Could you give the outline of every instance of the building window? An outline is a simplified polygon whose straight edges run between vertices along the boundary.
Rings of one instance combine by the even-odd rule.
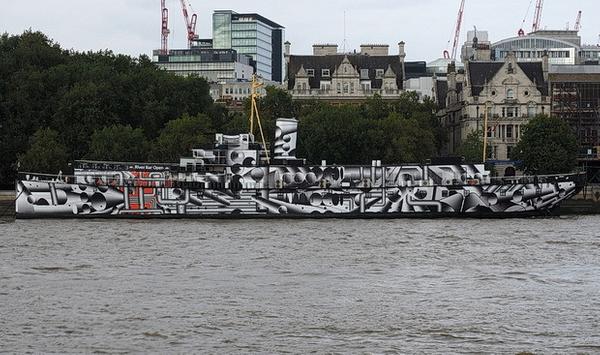
[[[514,107],[507,107],[506,113],[506,117],[515,117],[517,116],[516,112],[516,108]]]
[[[513,136],[513,126],[511,125],[507,125],[506,128],[506,138],[512,138]]]
[[[369,79],[369,69],[361,69],[360,72],[360,78],[363,79]]]
[[[312,77],[316,76],[315,75],[314,69],[307,69],[306,72],[307,72],[307,76]]]
[[[337,92],[337,94],[341,94],[342,92],[341,87],[341,83],[338,82],[336,86]]]
[[[514,94],[514,90],[512,89],[508,89],[506,93],[506,98],[510,100],[514,99],[515,98]]]
[[[354,94],[355,89],[354,87],[354,83],[350,83],[350,94]]]
[[[536,114],[536,105],[534,104],[529,104],[529,105],[527,109],[527,116],[530,117],[534,117]]]
[[[324,77],[330,77],[330,70],[328,69],[322,69],[321,72],[321,76]]]
[[[383,78],[385,71],[382,69],[376,69],[376,78],[379,79]]]
[[[348,83],[344,83],[343,86],[343,94],[348,94],[349,92],[349,87]]]

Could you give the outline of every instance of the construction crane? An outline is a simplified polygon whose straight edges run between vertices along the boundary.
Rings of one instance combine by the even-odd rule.
[[[543,0],[537,0],[533,23],[532,28],[532,32],[538,31],[540,28],[541,19],[543,7]]]
[[[528,16],[531,9],[532,3],[533,5],[533,0],[530,0],[529,5],[527,9],[526,13],[522,21],[522,23],[520,28],[518,31],[518,37],[525,36],[524,26]]]
[[[161,54],[163,55],[167,55],[168,53],[168,38],[170,31],[168,27],[168,10],[166,7],[166,3],[165,5],[166,0],[161,0],[161,14],[162,18],[161,35]]]
[[[188,49],[192,47],[193,41],[199,39],[195,32],[196,25],[197,19],[197,15],[193,13],[190,19],[187,8],[186,0],[180,0],[183,14],[185,23],[187,30]]]
[[[577,16],[574,30],[577,31],[579,31],[581,27],[581,22],[582,10],[578,11],[578,15]]]
[[[450,54],[447,49],[443,53],[443,57],[446,59],[450,59],[455,60],[457,52],[458,45],[462,23],[463,16],[464,12],[465,0],[461,0],[461,2],[457,18],[454,36],[453,44],[452,48],[452,52]]]

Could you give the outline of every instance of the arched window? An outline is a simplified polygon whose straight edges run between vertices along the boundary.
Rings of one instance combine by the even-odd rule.
[[[508,89],[506,93],[506,98],[509,99],[513,99],[515,98],[514,94],[514,90],[512,89]]]

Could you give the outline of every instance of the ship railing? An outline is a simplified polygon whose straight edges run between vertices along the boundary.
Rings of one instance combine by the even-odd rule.
[[[156,178],[148,177],[132,177],[122,178],[121,176],[112,174],[100,174],[92,176],[77,175],[45,174],[24,172],[18,174],[18,179],[30,182],[35,182],[61,184],[76,184],[103,187],[122,188],[167,188],[218,189],[223,188],[222,183],[215,182],[211,183],[194,180],[179,179],[175,177],[160,177]],[[517,185],[565,182],[571,181],[580,184],[585,183],[585,176],[580,173],[573,173],[573,174],[525,176],[501,177],[491,177],[484,181],[480,181],[476,179],[468,179],[463,182],[462,179],[455,179],[450,183],[441,185],[443,186],[492,185]],[[400,185],[396,185],[398,181],[391,181],[387,180],[385,186],[389,187],[402,186],[429,186],[431,182],[426,182],[422,180],[410,181],[412,182]],[[342,183],[341,188],[360,188],[366,186],[361,184],[345,186]],[[277,185],[271,186],[268,184],[260,188],[272,188],[277,189]],[[369,187],[378,187],[372,186],[368,183]]]
[[[105,187],[112,187],[116,188],[121,187],[163,188],[204,188],[204,182],[198,181],[183,180],[175,178],[164,178],[140,177],[124,178],[115,174],[98,174],[93,176],[79,175],[73,175],[51,174],[22,172],[18,174],[17,179],[23,181],[47,183],[66,184],[76,184]]]
[[[531,184],[548,183],[565,182],[570,181],[579,182],[582,178],[582,174],[577,172],[577,173],[560,174],[544,175],[530,175],[516,176],[494,177],[490,177],[490,183],[493,185],[520,184]]]

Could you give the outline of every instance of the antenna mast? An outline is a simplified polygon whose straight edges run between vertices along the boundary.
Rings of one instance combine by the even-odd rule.
[[[263,148],[266,156],[267,164],[271,163],[270,162],[269,155],[267,149],[266,142],[258,110],[257,100],[260,96],[258,89],[262,87],[263,83],[258,82],[256,74],[253,74],[252,78],[252,82],[251,89],[252,89],[251,96],[251,111],[249,120],[250,126],[250,134],[254,135],[254,126],[255,116],[258,125],[263,145]]]

